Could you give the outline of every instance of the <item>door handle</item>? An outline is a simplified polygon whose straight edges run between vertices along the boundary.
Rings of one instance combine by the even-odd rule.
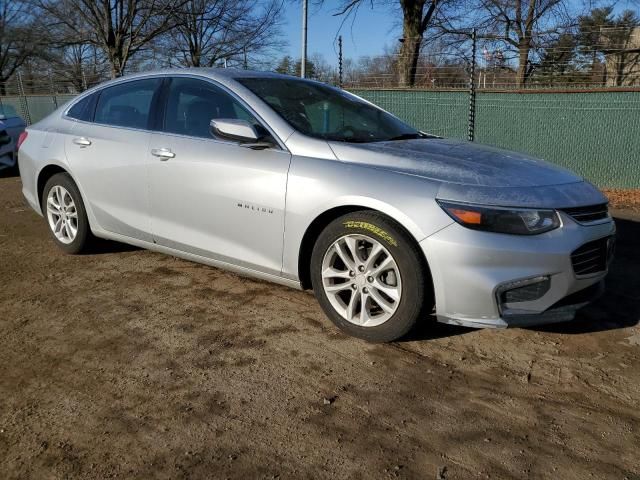
[[[170,150],[166,148],[161,148],[159,149],[153,149],[151,150],[151,154],[155,156],[160,158],[161,161],[165,161],[171,158],[175,158],[175,154]]]
[[[78,137],[80,138],[75,138],[72,140],[74,144],[75,144],[81,147],[85,147],[91,145],[91,141],[85,137]]]

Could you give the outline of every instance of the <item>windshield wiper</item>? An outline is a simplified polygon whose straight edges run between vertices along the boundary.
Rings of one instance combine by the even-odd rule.
[[[424,134],[418,133],[406,133],[384,140],[385,141],[390,141],[405,140],[416,139],[425,138]]]

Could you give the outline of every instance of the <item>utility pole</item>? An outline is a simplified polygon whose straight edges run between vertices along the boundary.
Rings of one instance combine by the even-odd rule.
[[[302,0],[303,4],[302,15],[302,44],[301,67],[300,74],[301,78],[306,78],[307,49],[307,18],[308,0]]]

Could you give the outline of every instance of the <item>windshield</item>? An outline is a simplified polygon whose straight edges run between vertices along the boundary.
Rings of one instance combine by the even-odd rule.
[[[326,140],[358,143],[417,138],[422,138],[422,134],[393,116],[344,91],[314,82],[294,79],[270,78],[245,78],[237,80],[263,100],[292,126],[305,135]]]

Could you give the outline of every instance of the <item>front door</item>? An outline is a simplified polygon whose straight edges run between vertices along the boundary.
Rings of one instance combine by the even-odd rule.
[[[152,134],[150,146],[151,159],[149,177],[153,236],[158,244],[205,257],[273,274],[281,274],[286,186],[291,155],[277,147],[260,150],[248,149],[236,143],[213,138],[208,127],[213,118],[245,119],[262,128],[259,122],[240,101],[212,82],[189,77],[174,77],[168,87],[162,132]]]

